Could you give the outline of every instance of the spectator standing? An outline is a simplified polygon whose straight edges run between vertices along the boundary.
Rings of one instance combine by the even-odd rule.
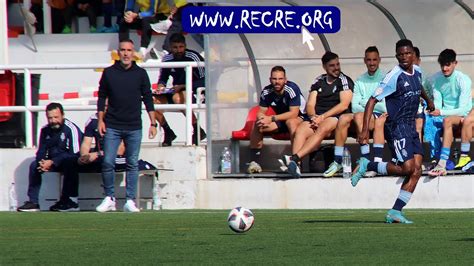
[[[32,212],[40,210],[39,201],[39,194],[42,182],[42,174],[46,172],[57,171],[62,172],[64,177],[62,190],[60,200],[50,207],[50,211],[79,211],[78,200],[78,174],[77,170],[74,166],[79,154],[82,132],[74,123],[64,117],[64,111],[61,104],[52,102],[46,106],[46,115],[48,124],[41,129],[39,144],[35,159],[30,165],[29,171],[28,200],[17,210],[21,212]]]
[[[300,89],[296,83],[287,80],[286,75],[286,70],[281,66],[275,66],[271,69],[270,84],[263,89],[260,96],[260,108],[257,115],[257,119],[252,129],[250,140],[250,146],[252,159],[249,165],[247,172],[252,173],[261,172],[260,160],[261,150],[263,146],[263,133],[282,133],[289,132],[291,142],[293,142],[293,138],[297,127],[304,119],[306,101],[303,96]],[[276,114],[270,116],[266,114],[268,108],[272,108]]]
[[[138,176],[138,159],[142,136],[141,106],[142,100],[145,105],[151,123],[148,132],[149,138],[154,138],[156,134],[156,126],[153,102],[151,94],[149,78],[147,72],[133,61],[134,43],[130,40],[122,40],[119,44],[119,56],[120,60],[104,70],[99,84],[98,107],[98,131],[104,138],[104,159],[102,165],[102,177],[106,196],[100,205],[95,209],[99,212],[104,212],[116,210],[116,203],[114,195],[115,161],[119,145],[123,141],[126,148],[125,154],[126,160],[126,202],[123,209],[126,212],[140,212],[135,203],[136,187]],[[107,111],[105,113],[105,104],[108,100]]]
[[[193,103],[196,103],[197,97],[201,97],[199,94],[196,98],[197,87],[205,87],[204,67],[194,67],[192,73],[192,88],[186,88],[186,73],[184,68],[161,68],[159,77],[157,90],[154,93],[154,104],[185,104],[185,89],[192,89],[193,93]],[[170,38],[171,46],[171,54],[165,55],[162,61],[165,62],[203,62],[204,60],[200,54],[195,51],[186,48],[185,36],[177,33]],[[156,118],[160,125],[164,131],[164,140],[161,146],[171,146],[173,141],[176,137],[174,132],[167,123],[162,111],[158,110],[156,112]],[[204,130],[197,124],[197,120],[194,113],[192,118],[193,130],[193,135],[192,139],[193,143],[197,145],[198,141],[198,129],[200,132],[200,141],[207,137]],[[173,88],[166,88],[169,78],[173,78]]]

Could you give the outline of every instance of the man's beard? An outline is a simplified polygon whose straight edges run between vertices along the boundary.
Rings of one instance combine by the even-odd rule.
[[[48,126],[52,129],[55,129],[56,130],[60,128],[62,124],[60,123],[53,123]]]

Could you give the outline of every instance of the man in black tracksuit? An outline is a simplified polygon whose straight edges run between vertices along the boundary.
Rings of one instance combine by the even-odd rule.
[[[64,118],[64,111],[62,105],[58,103],[49,103],[46,108],[46,115],[49,123],[41,129],[39,146],[36,155],[36,159],[31,163],[29,171],[29,181],[28,194],[29,200],[22,206],[18,208],[18,211],[27,212],[40,211],[39,194],[42,181],[42,175],[44,172],[55,171],[62,172],[64,176],[62,191],[60,200],[49,208],[53,211],[80,211],[77,203],[78,191],[78,173],[75,165],[79,156],[80,146],[83,134],[79,127],[69,120]]]

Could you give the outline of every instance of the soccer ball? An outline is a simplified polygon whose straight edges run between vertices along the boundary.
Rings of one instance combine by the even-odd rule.
[[[241,233],[245,232],[251,229],[254,223],[254,216],[251,210],[243,207],[236,207],[230,211],[227,221],[229,226],[234,232]]]

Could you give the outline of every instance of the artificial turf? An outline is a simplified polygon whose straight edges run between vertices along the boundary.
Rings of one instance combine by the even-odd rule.
[[[107,265],[194,264],[289,264],[293,265],[308,264],[317,265],[338,264],[387,264],[474,265],[474,210],[408,210],[404,213],[416,223],[409,225],[383,223],[386,210],[253,210],[256,218],[254,227],[247,233],[237,234],[229,229],[226,222],[228,211],[214,211],[202,210],[143,212],[138,214],[122,213],[95,213],[91,212],[69,213],[54,213],[50,212],[26,213],[0,212],[0,265],[20,264],[25,265]]]

